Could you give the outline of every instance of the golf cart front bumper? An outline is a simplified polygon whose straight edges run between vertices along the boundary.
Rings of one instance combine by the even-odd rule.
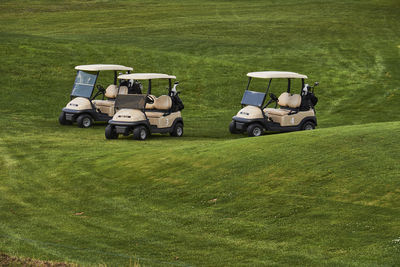
[[[235,126],[236,130],[241,131],[246,131],[247,128],[249,124],[256,122],[258,122],[262,125],[266,124],[264,123],[266,122],[262,119],[247,119],[236,116],[235,116],[231,118],[233,119],[232,120],[235,124]]]
[[[240,121],[232,120],[234,121],[235,129],[239,131],[243,131],[246,130],[247,126],[248,125],[244,122],[238,122]]]
[[[148,122],[144,120],[143,121],[127,122],[121,121],[109,120],[108,122],[109,124],[114,126],[115,130],[118,134],[121,134],[128,135],[131,130],[135,127],[139,125],[144,125],[148,126]]]
[[[65,119],[69,121],[75,121],[79,114],[85,113],[89,113],[93,110],[77,110],[65,108],[63,108],[62,111],[63,111],[65,115]]]

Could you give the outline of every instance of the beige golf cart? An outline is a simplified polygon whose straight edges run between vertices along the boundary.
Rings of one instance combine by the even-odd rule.
[[[117,84],[118,71],[125,71],[129,73],[134,69],[133,68],[120,65],[100,64],[94,64],[92,65],[84,65],[76,66],[77,73],[71,95],[70,94],[71,100],[63,109],[59,117],[59,123],[62,125],[69,125],[76,121],[79,127],[86,128],[91,127],[94,121],[108,121],[114,114],[114,105],[116,96],[120,93],[128,93],[128,83],[118,85]],[[101,85],[96,83],[100,73],[106,71],[114,71],[114,80],[105,88]],[[95,99],[101,95],[102,99]],[[95,88],[97,88],[97,92],[93,93]]]
[[[318,85],[318,81],[312,87],[304,83],[304,79],[308,76],[292,72],[266,71],[262,72],[253,72],[246,74],[249,77],[247,86],[241,102],[243,108],[233,117],[229,127],[230,132],[234,134],[247,132],[248,136],[260,136],[265,131],[271,131],[286,132],[302,130],[313,130],[317,124],[315,109],[318,100],[314,93],[314,87]],[[269,94],[270,99],[264,106],[264,102],[268,93],[273,79],[288,79],[288,85],[287,90],[278,97],[271,93]],[[269,79],[268,86],[265,93],[252,91],[249,90],[252,78]],[[300,94],[291,94],[291,79],[301,79],[301,83]],[[276,103],[274,108],[268,107],[271,103]]]
[[[108,139],[117,139],[119,134],[126,136],[133,134],[134,139],[140,140],[144,140],[152,133],[168,133],[172,136],[181,137],[183,134],[183,120],[181,115],[181,111],[184,107],[182,102],[179,97],[179,93],[176,89],[178,82],[176,82],[172,88],[172,80],[177,78],[171,75],[155,73],[135,73],[133,74],[126,74],[118,76],[118,79],[142,81],[148,81],[148,88],[146,94],[130,94],[126,95],[120,94],[116,96],[115,107],[116,113],[110,121],[105,130],[105,137]],[[167,94],[157,97],[152,94],[152,81],[156,79],[168,80]]]

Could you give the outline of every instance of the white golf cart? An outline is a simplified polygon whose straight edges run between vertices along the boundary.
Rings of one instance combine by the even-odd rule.
[[[132,69],[133,68],[120,65],[100,64],[94,64],[92,65],[84,65],[76,66],[77,73],[72,91],[70,96],[72,100],[63,108],[59,118],[59,123],[62,125],[69,125],[76,121],[80,128],[86,128],[91,127],[94,121],[108,121],[114,114],[114,105],[116,96],[120,93],[128,93],[128,86],[123,86],[123,84],[117,85],[117,81],[118,71],[127,71],[129,74]],[[96,84],[99,74],[104,71],[114,71],[114,78],[113,83],[109,85],[106,89],[100,84]],[[97,96],[102,96],[102,100],[95,100]],[[97,92],[93,94],[95,86],[97,88]]]
[[[152,133],[170,133],[171,136],[179,137],[183,135],[183,120],[181,115],[181,111],[184,107],[182,102],[179,97],[179,92],[175,91],[178,84],[176,81],[172,88],[172,80],[177,78],[171,75],[154,73],[135,73],[133,74],[126,74],[118,76],[118,79],[139,81],[148,80],[148,85],[147,94],[131,94],[125,95],[121,94],[117,95],[115,106],[116,113],[110,121],[105,130],[105,137],[108,139],[116,139],[120,133],[126,136],[133,134],[134,139],[139,140],[144,140]],[[151,95],[152,87],[152,79],[164,79],[168,80],[168,91],[167,95],[162,95],[158,97]]]
[[[267,71],[261,72],[253,72],[246,74],[249,77],[247,86],[241,102],[243,108],[233,117],[229,127],[230,132],[234,134],[247,132],[248,136],[261,136],[264,130],[271,131],[286,132],[302,130],[313,130],[317,124],[317,120],[315,114],[315,106],[318,100],[314,93],[314,87],[318,85],[318,81],[312,87],[304,83],[304,79],[309,78],[305,75],[291,72]],[[288,89],[278,97],[271,93],[269,94],[270,100],[264,105],[265,99],[269,91],[271,85],[272,79],[283,79],[288,79]],[[268,86],[265,93],[250,91],[249,89],[252,78],[269,79]],[[301,79],[301,83],[300,94],[291,94],[291,79]],[[271,103],[275,103],[275,108],[267,108]]]

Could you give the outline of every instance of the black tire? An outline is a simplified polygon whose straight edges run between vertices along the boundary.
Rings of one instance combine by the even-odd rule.
[[[302,126],[302,130],[313,130],[315,129],[315,125],[312,121],[309,121],[305,122]]]
[[[236,128],[235,123],[233,120],[229,125],[229,130],[231,134],[238,134],[239,132]]]
[[[93,120],[91,116],[86,114],[85,114],[78,116],[77,121],[78,127],[83,128],[88,128],[92,126],[93,124]]]
[[[61,112],[61,113],[59,117],[59,123],[62,125],[70,125],[73,123],[70,121],[66,120],[65,116],[65,112]]]
[[[148,133],[148,131],[146,127],[144,126],[140,126],[136,127],[133,131],[133,138],[136,140],[143,140],[147,139]]]
[[[262,135],[264,131],[263,127],[259,124],[255,123],[251,124],[247,127],[247,132],[249,137],[261,136]]]
[[[179,122],[177,122],[173,130],[170,134],[172,134],[170,135],[176,137],[180,137],[182,136],[184,132],[183,129],[183,124]]]
[[[110,125],[107,125],[106,129],[105,127],[105,135],[106,139],[117,139],[118,137],[118,133],[115,131],[114,126]]]

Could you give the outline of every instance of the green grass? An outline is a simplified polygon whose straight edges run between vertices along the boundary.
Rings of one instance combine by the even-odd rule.
[[[400,260],[399,184],[400,119],[398,109],[400,94],[400,36],[399,5],[397,1],[201,1],[109,1],[64,2],[42,1],[1,1],[0,6],[0,80],[2,93],[0,108],[0,251],[10,255],[91,265],[105,264],[112,266],[129,265],[130,257],[147,266],[172,264],[209,266],[254,265],[280,265],[395,266]],[[162,72],[176,75],[180,83],[184,103],[185,137],[177,139],[156,135],[143,143],[126,138],[106,142],[102,124],[86,130],[57,125],[58,114],[68,100],[75,73],[73,66],[92,63],[112,63],[133,66],[136,72]],[[249,138],[230,135],[226,130],[231,118],[238,110],[248,71],[287,70],[307,74],[311,82],[319,81],[317,110],[320,130]],[[273,92],[278,94],[285,89],[274,87]]]

